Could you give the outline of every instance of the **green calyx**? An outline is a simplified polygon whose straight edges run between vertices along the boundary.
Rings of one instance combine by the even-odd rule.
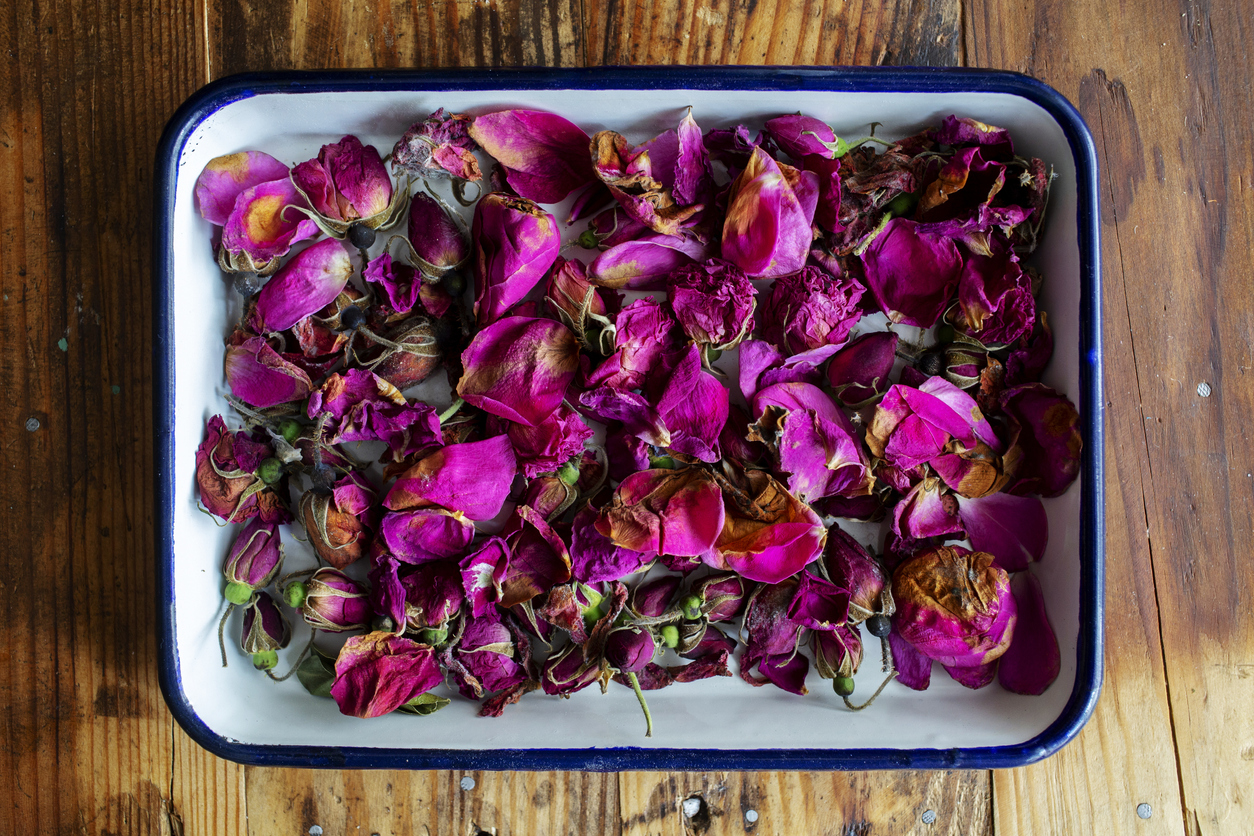
[[[307,596],[307,585],[299,580],[288,585],[283,592],[286,603],[293,609],[299,609],[303,604]]]
[[[703,601],[701,597],[696,595],[689,595],[680,601],[679,605],[684,618],[688,620],[696,620],[702,617],[702,607]]]
[[[301,433],[302,429],[300,423],[293,419],[289,418],[285,418],[280,421],[278,425],[279,434],[289,443],[294,443]]]
[[[660,631],[660,638],[665,646],[672,649],[677,647],[679,643],[679,633],[678,628],[674,625],[664,625]]]
[[[833,679],[833,690],[839,696],[846,697],[853,694],[855,686],[854,679],[848,676],[838,676]]]
[[[574,486],[579,479],[580,471],[578,466],[574,459],[563,464],[557,471],[557,476],[562,483],[568,486]]]
[[[918,197],[912,193],[907,192],[899,195],[887,204],[886,210],[892,213],[896,217],[904,217],[913,211],[918,202]]]
[[[268,485],[272,485],[278,482],[281,478],[283,474],[283,466],[281,461],[277,458],[272,457],[262,461],[257,470],[257,476]]]
[[[598,241],[596,233],[591,229],[586,229],[576,240],[577,245],[586,249],[595,249],[598,245]]]
[[[429,628],[424,629],[419,632],[418,637],[420,643],[435,647],[444,643],[448,637],[448,632],[447,628]]]
[[[656,469],[676,469],[676,462],[671,456],[665,455],[649,456],[650,467]]]
[[[278,665],[278,657],[277,652],[273,650],[268,650],[252,654],[252,662],[255,668],[263,671],[272,670]]]
[[[252,600],[255,590],[246,584],[238,581],[233,581],[228,583],[224,591],[224,596],[228,602],[241,606],[248,604]]]

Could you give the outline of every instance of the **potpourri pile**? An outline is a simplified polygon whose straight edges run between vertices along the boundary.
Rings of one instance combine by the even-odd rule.
[[[612,130],[591,135],[558,114],[514,109],[474,116],[438,111],[412,125],[387,157],[349,135],[292,168],[258,149],[214,159],[199,177],[197,209],[214,226],[217,263],[235,278],[244,313],[226,341],[225,378],[234,415],[209,418],[195,469],[202,509],[239,529],[224,566],[226,613],[243,608],[241,648],[272,679],[297,617],[312,627],[310,644],[289,659],[305,688],[356,717],[433,712],[449,702],[432,690],[446,683],[493,717],[533,690],[560,697],[611,680],[633,689],[648,716],[643,692],[720,675],[803,694],[811,663],[849,707],[866,635],[882,640],[885,680],[926,690],[935,661],[962,686],[1041,694],[1059,674],[1060,654],[1031,565],[1043,555],[1049,530],[1041,498],[1061,495],[1078,475],[1081,442],[1075,405],[1039,380],[1052,354],[1051,328],[1035,300],[1043,278],[1021,259],[1036,247],[1053,173],[1043,160],[1018,157],[1007,131],[961,117],[895,142],[840,139],[824,122],[800,114],[703,133],[689,111],[676,128],[636,146]],[[283,574],[282,529],[316,551],[319,567]],[[837,520],[882,521],[883,539],[870,551],[839,526]],[[473,210],[469,227],[435,187]],[[412,396],[423,380],[439,406]],[[324,633],[350,633],[340,649]]]

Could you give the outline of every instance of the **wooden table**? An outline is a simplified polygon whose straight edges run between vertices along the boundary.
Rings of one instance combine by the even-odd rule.
[[[704,824],[684,819],[679,800],[699,792],[711,815],[710,833],[885,834],[1246,834],[1254,832],[1254,544],[1250,415],[1254,413],[1254,148],[1250,5],[1242,0],[1066,3],[1047,0],[491,0],[299,2],[34,0],[0,5],[0,347],[0,475],[0,577],[8,639],[0,645],[0,834],[305,834],[318,824],[325,834],[699,833]],[[638,64],[648,63],[959,64],[1018,70],[1047,81],[1076,103],[1093,130],[1101,158],[1108,428],[1108,646],[1105,687],[1097,712],[1079,739],[1042,765],[994,773],[471,774],[476,788],[462,790],[463,772],[318,772],[242,767],[216,759],[191,742],[172,720],[157,689],[152,499],[150,216],[153,154],[160,129],[179,103],[204,83],[243,70],[334,67]]]

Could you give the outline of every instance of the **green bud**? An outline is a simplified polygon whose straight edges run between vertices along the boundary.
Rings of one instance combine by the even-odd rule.
[[[674,625],[664,625],[660,631],[660,636],[664,645],[669,648],[674,648],[678,646],[679,640],[679,635],[678,628]]]
[[[587,249],[595,249],[598,245],[598,239],[596,233],[590,228],[584,231],[575,241],[581,247]]]
[[[580,477],[580,470],[577,463],[573,460],[565,462],[558,470],[557,474],[560,481],[569,486],[575,485]]]
[[[277,665],[278,661],[277,651],[269,650],[252,654],[252,661],[255,668],[262,671],[274,669]]]
[[[444,627],[439,628],[425,628],[419,632],[418,636],[419,642],[434,647],[442,644],[448,639],[448,630]]]
[[[224,591],[224,596],[228,602],[242,607],[250,602],[254,595],[254,589],[246,584],[236,581],[229,582]]]
[[[302,431],[302,425],[297,421],[290,418],[284,418],[279,422],[278,427],[279,434],[289,443],[294,443],[300,435]]]
[[[295,609],[299,609],[303,604],[307,595],[307,587],[305,583],[297,581],[288,585],[283,592],[284,598],[289,607]]]
[[[680,608],[684,618],[688,620],[696,620],[702,617],[702,613],[701,609],[703,602],[702,597],[695,595],[690,595],[681,600],[680,604]]]
[[[833,690],[839,696],[846,697],[853,694],[855,685],[853,678],[848,676],[838,676],[833,679]]]
[[[279,481],[283,474],[283,466],[280,460],[272,457],[262,461],[257,470],[257,476],[264,482],[269,485],[273,485]]]

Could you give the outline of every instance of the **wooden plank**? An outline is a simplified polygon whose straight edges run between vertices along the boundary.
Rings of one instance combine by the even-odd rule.
[[[802,773],[683,773],[645,772],[621,774],[623,836],[661,836],[665,834],[737,836],[741,834],[792,833],[868,836],[875,833],[924,834],[931,836],[975,836],[992,833],[991,790],[988,772]]]
[[[8,349],[0,358],[0,378],[6,383],[0,450],[0,523],[10,539],[0,558],[7,633],[0,650],[0,723],[7,742],[0,750],[0,833],[174,833],[182,807],[206,808],[203,782],[190,779],[174,759],[173,726],[157,686],[151,498],[150,174],[157,138],[170,112],[204,81],[202,40],[196,27],[204,12],[194,4],[126,2],[109,8],[65,0],[4,5],[0,12],[0,37],[6,46],[0,69],[0,241],[5,269],[0,275],[0,338]],[[237,786],[215,796],[212,807],[238,805]]]
[[[998,826],[1004,832],[1036,833],[1047,815],[1054,832],[1181,832],[1197,834],[1249,833],[1248,804],[1254,785],[1248,762],[1254,752],[1248,665],[1254,657],[1254,626],[1246,616],[1254,570],[1248,563],[1253,462],[1247,431],[1254,390],[1250,385],[1251,281],[1248,267],[1254,199],[1251,184],[1248,18],[1235,3],[1066,7],[1057,3],[981,0],[971,6],[968,50],[976,63],[1025,70],[1057,86],[1083,109],[1105,159],[1104,210],[1108,387],[1114,464],[1110,535],[1110,671],[1102,706],[1081,747],[1022,775],[997,775]],[[1141,802],[1152,804],[1148,821],[1134,812]]]
[[[614,775],[579,773],[536,773],[316,771],[249,769],[248,776],[249,833],[253,836],[278,836],[307,832],[316,824],[327,834],[384,833],[400,836],[427,836],[431,834],[526,836],[533,834],[615,834],[619,833],[617,787]]]
[[[580,4],[574,0],[443,0],[427,3],[393,0],[341,3],[324,0],[297,0],[293,2],[251,2],[247,0],[206,0],[209,4],[209,46],[211,74],[216,78],[238,72],[262,70],[370,67],[545,66],[575,66],[583,64]]]
[[[589,64],[877,64],[954,66],[962,63],[959,1],[955,0],[702,0],[595,0],[587,4],[586,51]]]

